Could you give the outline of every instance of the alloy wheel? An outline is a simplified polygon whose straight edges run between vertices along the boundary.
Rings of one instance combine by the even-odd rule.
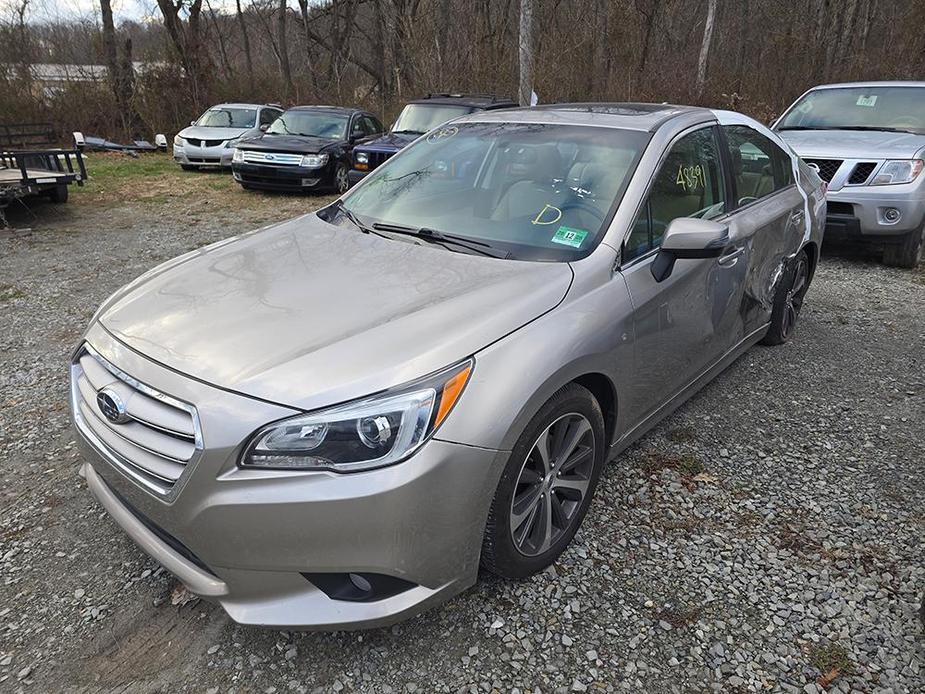
[[[805,254],[801,253],[797,259],[794,269],[792,285],[786,296],[784,310],[782,318],[781,334],[785,338],[789,337],[795,326],[803,303],[808,286],[808,262]]]
[[[595,457],[594,434],[590,423],[586,417],[576,412],[560,416],[542,432],[525,458],[516,483],[510,511],[510,531],[516,549],[523,555],[536,556],[548,551],[579,517],[579,510],[591,483]]]
[[[338,193],[342,193],[346,192],[349,186],[348,175],[347,169],[342,164],[336,169],[335,176],[335,183]]]

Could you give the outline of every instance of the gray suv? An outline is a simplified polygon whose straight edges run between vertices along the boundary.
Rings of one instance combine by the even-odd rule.
[[[869,82],[818,86],[803,94],[778,120],[773,127],[809,165],[816,169],[828,186],[828,213],[826,233],[834,237],[862,240],[882,246],[884,262],[894,266],[912,268],[921,263],[925,222],[925,177],[922,172],[925,155],[925,82]]]
[[[818,258],[825,207],[821,181],[770,130],[739,114],[665,105],[583,104],[473,114],[440,126],[380,166],[344,197],[318,212],[189,253],[152,270],[110,297],[97,312],[71,358],[71,402],[89,489],[128,535],[197,594],[217,600],[237,622],[277,627],[336,628],[376,626],[410,616],[473,585],[480,565],[505,578],[525,577],[555,562],[579,528],[605,465],[755,343],[779,344],[791,337]]]

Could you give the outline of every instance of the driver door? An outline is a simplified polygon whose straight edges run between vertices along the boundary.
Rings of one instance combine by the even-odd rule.
[[[730,208],[729,192],[716,127],[708,126],[680,135],[667,149],[634,224],[623,244],[621,270],[627,283],[634,308],[635,344],[635,369],[631,411],[641,415],[631,426],[639,424],[680,393],[743,338],[743,325],[739,310],[743,281],[746,274],[746,259],[734,249],[728,249],[721,258],[677,260],[671,276],[657,283],[650,270],[669,223],[678,217],[694,217],[724,222]]]

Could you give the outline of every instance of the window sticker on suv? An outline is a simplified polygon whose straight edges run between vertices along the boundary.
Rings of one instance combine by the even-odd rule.
[[[552,238],[552,242],[570,246],[575,248],[579,248],[588,234],[586,230],[577,229],[565,226],[560,226]]]

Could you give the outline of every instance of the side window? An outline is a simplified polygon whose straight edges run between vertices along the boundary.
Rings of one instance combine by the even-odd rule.
[[[624,246],[624,261],[636,258],[659,246],[670,221],[680,217],[711,219],[726,213],[726,197],[720,155],[713,128],[705,128],[685,136],[674,143],[664,159],[651,185],[647,199],[636,219]]]
[[[260,111],[259,125],[269,125],[280,115],[278,111],[273,109],[265,108]]]
[[[351,135],[356,136],[364,136],[368,134],[365,124],[365,117],[358,115],[354,117],[353,124],[351,130]]]
[[[788,186],[794,183],[790,156],[773,141],[746,125],[723,126],[728,144],[739,205],[747,204]]]
[[[366,133],[370,135],[377,134],[382,132],[382,127],[380,123],[375,119],[369,116],[363,118],[366,131]]]

